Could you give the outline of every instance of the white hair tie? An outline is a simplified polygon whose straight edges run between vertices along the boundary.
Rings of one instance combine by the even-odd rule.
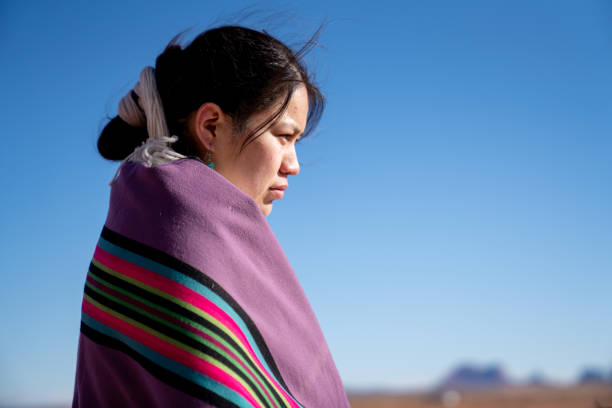
[[[169,135],[162,104],[157,89],[154,69],[148,65],[141,72],[139,80],[132,90],[125,95],[118,104],[118,116],[131,126],[139,128],[147,127],[148,139],[139,146],[127,157],[123,160],[110,183],[111,186],[117,178],[123,165],[127,162],[143,162],[150,166],[154,166],[187,157],[171,149],[170,145],[178,140],[178,137]]]

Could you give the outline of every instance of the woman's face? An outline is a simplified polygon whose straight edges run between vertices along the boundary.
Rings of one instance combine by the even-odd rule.
[[[274,124],[259,136],[250,142],[240,151],[242,141],[227,132],[220,132],[214,143],[212,158],[216,170],[241,190],[253,198],[266,216],[271,212],[273,201],[281,199],[289,185],[288,176],[298,174],[300,169],[296,152],[295,144],[301,136],[306,126],[308,111],[308,95],[305,87],[301,85],[295,89],[285,111]],[[264,121],[276,111],[273,107],[265,111],[254,114],[247,123],[247,129],[252,129]]]

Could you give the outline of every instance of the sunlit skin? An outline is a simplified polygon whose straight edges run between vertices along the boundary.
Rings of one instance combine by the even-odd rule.
[[[288,177],[299,173],[300,168],[295,145],[303,133],[307,123],[308,107],[308,97],[306,89],[303,85],[296,88],[286,109],[275,123],[240,151],[243,138],[235,134],[232,124],[232,119],[221,110],[218,105],[211,103],[203,104],[190,119],[188,126],[199,144],[204,159],[207,151],[211,151],[215,169],[242,191],[254,199],[265,216],[272,211],[273,201],[281,199],[289,185]],[[247,129],[253,129],[275,112],[275,106],[269,109],[255,114],[247,121]]]

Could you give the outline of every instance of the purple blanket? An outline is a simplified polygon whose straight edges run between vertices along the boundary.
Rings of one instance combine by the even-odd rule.
[[[139,163],[126,163],[112,188],[109,213],[88,272],[84,293],[80,339],[73,407],[349,407],[346,395],[319,325],[300,285],[283,252],[256,203],[220,175],[194,159],[183,159],[151,168]]]

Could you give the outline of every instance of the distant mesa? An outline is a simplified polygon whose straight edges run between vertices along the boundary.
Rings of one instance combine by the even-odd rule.
[[[498,365],[492,365],[481,367],[469,364],[464,364],[457,367],[436,387],[439,391],[448,390],[467,391],[471,390],[488,389],[501,387],[511,384],[502,368]]]
[[[603,369],[591,367],[583,369],[583,370],[580,374],[578,380],[578,384],[599,384],[608,382],[612,382],[612,372],[609,377],[609,379],[606,375]]]
[[[524,384],[528,386],[546,386],[550,384],[550,382],[542,373],[536,372],[529,376]]]

